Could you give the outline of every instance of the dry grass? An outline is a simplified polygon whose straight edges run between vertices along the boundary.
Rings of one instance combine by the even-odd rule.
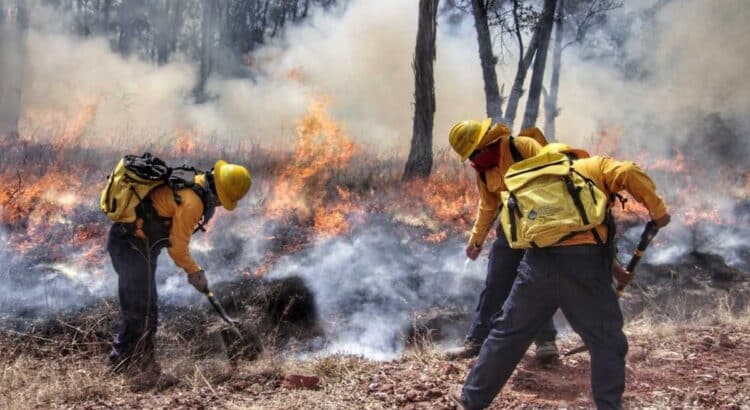
[[[120,395],[127,389],[122,378],[107,374],[107,369],[103,364],[89,359],[78,358],[40,359],[27,355],[21,355],[9,361],[0,360],[0,408],[15,409],[61,407],[67,407],[82,403],[111,399]]]

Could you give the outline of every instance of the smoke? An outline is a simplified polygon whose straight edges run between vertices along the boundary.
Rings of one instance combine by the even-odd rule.
[[[718,113],[726,120],[741,119],[738,131],[745,135],[750,128],[746,118],[750,105],[750,80],[746,68],[750,52],[750,43],[744,40],[750,33],[745,22],[750,16],[747,4],[741,0],[716,3],[694,0],[668,2],[664,7],[651,12],[652,1],[628,2],[624,8],[611,13],[608,25],[579,46],[568,49],[564,52],[560,99],[563,111],[558,120],[559,136],[580,144],[604,127],[621,127],[624,144],[670,154],[675,143],[684,143],[695,127],[700,125],[708,114]],[[709,138],[727,138],[723,135],[714,135]],[[739,147],[747,158],[747,148]],[[602,57],[591,56],[598,52]]]
[[[189,97],[197,76],[195,64],[182,55],[162,67],[116,54],[106,39],[71,36],[50,9],[34,8],[28,38],[28,64],[24,81],[22,134],[39,138],[64,132],[84,107],[94,107],[94,114],[82,129],[84,141],[127,147],[169,140],[180,129],[228,142],[239,140],[273,146],[291,141],[296,120],[306,112],[309,94],[331,95],[333,116],[344,123],[350,135],[375,151],[404,154],[411,135],[413,77],[411,65],[417,18],[417,2],[356,0],[332,12],[319,12],[308,21],[289,28],[286,36],[251,55],[251,78],[211,77],[206,89],[213,98],[196,106]],[[621,131],[621,141],[634,156],[642,150],[671,156],[675,147],[704,147],[731,134],[745,137],[750,129],[750,86],[746,70],[750,49],[747,24],[750,11],[741,0],[716,1],[673,1],[652,14],[644,13],[654,2],[629,2],[584,44],[565,49],[560,94],[559,140],[585,146],[604,128],[615,127]],[[411,323],[413,313],[436,307],[457,306],[470,311],[477,299],[484,273],[484,263],[472,263],[464,273],[462,250],[464,238],[454,237],[438,245],[425,243],[419,233],[407,232],[390,219],[375,214],[344,236],[318,241],[302,251],[282,257],[268,272],[271,279],[299,274],[314,291],[321,315],[329,327],[329,351],[343,350],[383,359],[401,353],[403,329]],[[746,145],[730,146],[728,155],[713,146],[699,164],[688,164],[699,187],[692,198],[712,203],[719,213],[735,217],[738,227],[684,223],[683,187],[661,173],[653,173],[678,219],[658,237],[646,260],[653,265],[673,263],[696,249],[720,254],[729,265],[746,268],[747,211],[738,210],[735,200],[713,190],[715,173],[706,169],[733,157],[748,163]],[[92,298],[113,295],[116,277],[109,264],[86,272],[80,269],[82,253],[73,251],[60,263],[36,265],[11,251],[10,237],[0,230],[0,274],[15,275],[0,285],[4,295],[0,310],[21,316],[81,305]],[[435,145],[444,148],[448,129],[455,120],[484,116],[484,97],[474,29],[470,17],[451,25],[441,20],[437,43]],[[232,279],[235,273],[257,267],[271,247],[269,233],[278,228],[259,217],[224,213],[215,216],[210,235],[196,238],[191,248],[213,282]],[[157,272],[161,299],[170,303],[195,304],[199,298],[165,254]],[[500,82],[510,87],[514,68],[512,50],[498,70]],[[624,232],[629,244],[637,242],[638,228]]]
[[[99,37],[84,39],[70,35],[59,25],[50,22],[59,17],[43,7],[34,9],[32,26],[28,35],[28,75],[25,85],[22,129],[26,135],[40,136],[64,129],[79,110],[90,103],[96,106],[95,116],[85,127],[84,138],[90,141],[107,141],[113,137],[128,144],[158,141],[172,136],[176,129],[187,129],[200,135],[270,144],[288,141],[296,119],[305,112],[310,94],[331,95],[335,116],[343,121],[356,139],[384,152],[402,152],[409,142],[411,130],[413,77],[411,66],[414,40],[416,36],[417,4],[388,0],[379,2],[355,1],[333,12],[319,12],[307,22],[290,28],[284,38],[261,49],[252,56],[249,68],[255,74],[250,78],[227,78],[215,73],[209,80],[206,91],[214,98],[203,104],[193,105],[190,95],[197,76],[195,64],[179,56],[172,62],[161,67],[133,58],[125,59],[112,50],[106,39]],[[467,24],[458,29],[447,26],[440,31],[436,73],[438,108],[436,135],[442,135],[456,117],[475,116],[482,112],[483,97],[471,27]]]

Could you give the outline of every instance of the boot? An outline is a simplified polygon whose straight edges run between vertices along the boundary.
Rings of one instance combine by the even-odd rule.
[[[444,353],[447,360],[456,360],[472,358],[478,356],[481,349],[482,343],[471,339],[465,339],[463,346],[458,348],[450,349]]]
[[[551,364],[557,361],[559,357],[559,351],[556,345],[554,340],[550,341],[538,342],[536,344],[536,352],[535,356],[538,362],[542,364]]]
[[[143,362],[140,366],[133,366],[130,372],[128,381],[133,392],[141,392],[153,389],[158,391],[162,391],[179,384],[179,379],[167,373],[162,372],[160,365],[154,361]]]
[[[457,410],[462,410],[467,409],[463,402],[462,397],[462,386],[458,384],[452,384],[449,388],[448,396],[450,400],[455,406]]]

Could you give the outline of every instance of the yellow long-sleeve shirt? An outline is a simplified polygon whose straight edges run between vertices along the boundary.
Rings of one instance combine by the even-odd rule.
[[[583,175],[591,179],[607,196],[620,191],[626,191],[637,201],[644,205],[649,212],[652,219],[660,218],[667,213],[667,208],[661,197],[657,195],[655,186],[652,180],[644,171],[631,161],[618,161],[609,157],[596,156],[588,158],[576,160],[573,165],[574,169]],[[557,246],[564,246],[584,244],[595,244],[596,240],[590,231],[575,236],[562,242]],[[607,237],[607,226],[603,224],[596,228],[602,240]]]
[[[483,244],[494,222],[498,216],[501,202],[500,197],[501,192],[507,190],[503,177],[507,170],[514,162],[510,147],[510,139],[506,128],[502,125],[493,127],[489,132],[491,140],[497,138],[493,133],[505,133],[501,136],[499,147],[500,153],[499,166],[484,172],[484,181],[478,171],[476,177],[479,194],[479,201],[476,219],[472,231],[469,243],[479,247]],[[528,158],[534,156],[542,149],[542,145],[535,139],[538,137],[516,137],[512,140],[516,148],[523,158]]]
[[[189,244],[195,228],[201,220],[204,210],[204,205],[199,195],[189,188],[183,189],[177,192],[181,200],[180,205],[175,202],[173,191],[167,186],[160,186],[149,194],[155,209],[158,215],[172,220],[170,229],[168,253],[175,263],[186,272],[190,274],[197,272],[202,269],[195,261],[189,251]],[[199,175],[195,177],[194,182],[204,187],[206,186],[205,176]]]

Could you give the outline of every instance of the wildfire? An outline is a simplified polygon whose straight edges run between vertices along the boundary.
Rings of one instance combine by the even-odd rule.
[[[174,146],[175,154],[180,157],[191,157],[195,154],[197,146],[196,137],[196,133],[186,129],[178,128],[174,132],[175,139],[174,142]]]
[[[596,142],[592,145],[594,149],[590,152],[600,155],[614,155],[618,152],[620,145],[620,138],[622,134],[622,128],[618,126],[612,126],[601,129],[597,137]]]
[[[319,97],[312,100],[307,114],[300,119],[296,127],[296,137],[293,154],[288,163],[279,170],[269,199],[266,204],[266,215],[279,220],[294,212],[302,220],[311,220],[317,235],[321,237],[328,237],[338,235],[349,230],[348,215],[358,210],[351,192],[336,182],[336,178],[344,173],[356,151],[355,145],[345,133],[339,123],[332,119],[326,111],[331,100]]]
[[[53,142],[56,148],[63,148],[71,145],[80,139],[86,128],[94,117],[98,106],[100,98],[98,97],[89,97],[79,110],[66,125],[63,132],[58,135]]]

